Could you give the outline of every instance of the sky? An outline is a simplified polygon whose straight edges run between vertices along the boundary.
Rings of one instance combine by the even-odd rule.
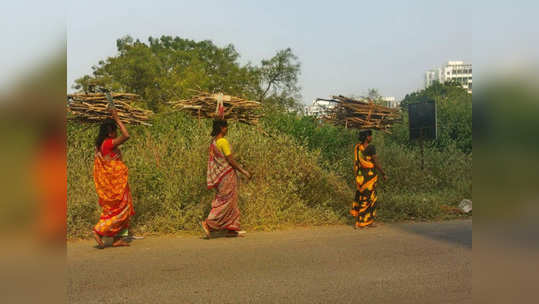
[[[26,77],[34,72],[44,63],[55,57],[65,56],[66,40],[66,14],[67,8],[64,2],[59,0],[40,1],[36,0],[21,0],[17,1],[4,1],[0,7],[0,32],[2,39],[0,62],[0,95],[20,82],[20,78]]]
[[[472,25],[488,31],[489,26],[473,20],[473,9],[480,9],[483,4],[490,3],[489,8],[494,9],[497,15],[502,16],[508,11],[495,1],[471,3],[467,1],[252,1],[127,1],[119,0],[114,1],[72,1],[66,6],[67,59],[68,69],[67,74],[68,92],[74,80],[91,72],[91,66],[108,57],[116,54],[116,39],[128,35],[146,42],[149,36],[156,37],[167,35],[196,40],[211,40],[220,47],[232,43],[241,56],[240,62],[258,64],[263,59],[271,58],[278,50],[290,47],[301,63],[301,73],[299,83],[302,89],[302,101],[308,105],[316,97],[325,98],[335,94],[352,95],[366,95],[369,88],[375,88],[384,96],[393,96],[400,100],[408,93],[424,88],[424,71],[437,67],[450,60],[462,60],[474,64],[475,59],[487,63],[490,56],[472,56],[472,46],[484,47],[481,43],[496,45],[497,34],[511,28],[514,22],[502,22],[508,29],[503,28],[497,20],[489,22],[497,25],[498,32],[492,32],[490,39],[472,39]],[[497,51],[503,54],[503,48],[497,47]]]

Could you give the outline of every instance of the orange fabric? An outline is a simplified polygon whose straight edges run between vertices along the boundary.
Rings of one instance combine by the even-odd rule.
[[[99,221],[94,228],[97,233],[103,236],[114,236],[120,231],[128,227],[130,218],[134,213],[134,209],[132,203],[132,199],[128,183],[128,169],[121,160],[112,160],[108,161],[103,159],[101,155],[97,152],[94,162],[94,182],[99,199],[99,203],[102,208],[102,212]]]
[[[67,194],[66,183],[66,163],[65,144],[64,137],[56,137],[48,140],[41,148],[40,154],[38,152],[35,168],[37,188],[41,205],[40,206],[39,228],[42,235],[47,239],[56,239],[61,241],[65,241],[66,229]]]
[[[362,192],[366,190],[373,190],[374,185],[377,181],[378,177],[376,174],[376,176],[372,178],[367,182],[361,185],[357,185],[360,192]]]
[[[365,159],[363,155],[363,151],[366,149],[361,144],[357,144],[355,147],[355,160],[356,164],[360,164],[362,168],[374,168],[374,163],[370,161]]]
[[[374,223],[374,218],[370,218],[372,219],[366,221],[360,222],[356,222],[356,227],[362,227],[360,228],[368,226]]]

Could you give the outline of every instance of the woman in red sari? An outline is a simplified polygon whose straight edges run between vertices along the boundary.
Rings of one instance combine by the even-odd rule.
[[[216,119],[213,123],[212,138],[209,149],[209,155],[207,175],[207,185],[208,189],[215,189],[216,193],[215,198],[212,203],[212,208],[206,220],[201,223],[208,239],[212,231],[227,231],[227,236],[237,236],[240,229],[240,214],[238,206],[238,179],[236,170],[249,178],[251,177],[250,173],[243,169],[236,161],[233,156],[229,142],[225,138],[228,129],[227,120]]]
[[[118,117],[116,110],[111,111],[114,120],[108,119],[101,124],[99,134],[96,140],[96,152],[94,160],[94,181],[100,204],[102,211],[99,222],[95,225],[93,233],[100,249],[105,247],[102,238],[104,236],[114,238],[112,246],[130,246],[127,242],[123,241],[121,237],[125,234],[129,225],[129,221],[134,212],[131,195],[128,183],[128,169],[122,160],[121,153],[118,147],[129,139],[129,135],[125,127]],[[121,134],[117,136],[117,126],[120,128]]]

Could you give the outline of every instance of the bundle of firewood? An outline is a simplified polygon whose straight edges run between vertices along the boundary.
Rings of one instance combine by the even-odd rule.
[[[186,111],[190,112],[193,116],[201,118],[217,118],[221,117],[228,120],[233,120],[252,125],[257,125],[262,114],[260,112],[262,106],[260,102],[247,100],[242,98],[228,95],[213,94],[205,92],[197,92],[199,93],[189,99],[186,99],[168,102],[172,107],[173,109]],[[220,112],[219,110],[218,100],[222,100],[222,109]]]
[[[393,123],[398,122],[401,118],[399,109],[395,109],[375,104],[372,100],[365,99],[363,100],[357,100],[340,95],[338,96],[333,96],[332,99],[316,99],[332,102],[332,106],[327,107],[322,118],[325,121],[335,125],[345,126],[346,128],[369,129],[374,129],[388,132]]]
[[[105,94],[101,93],[79,93],[75,94],[69,94],[67,97],[68,101],[67,106],[69,115],[68,119],[81,122],[94,123],[99,123],[106,119],[111,117],[109,106],[109,102]],[[149,110],[141,109],[129,104],[140,99],[138,95],[129,93],[111,93],[113,104],[117,111],[119,117],[122,122],[130,124],[137,124],[151,126],[148,122],[153,112]]]

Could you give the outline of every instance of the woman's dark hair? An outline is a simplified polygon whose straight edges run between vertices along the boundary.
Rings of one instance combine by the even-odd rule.
[[[97,149],[100,149],[103,142],[109,135],[111,132],[116,131],[117,127],[116,123],[113,119],[107,118],[100,126],[99,133],[97,137],[95,142]]]
[[[372,130],[364,130],[359,133],[359,139],[361,143],[365,142],[365,141],[368,136],[372,136]]]
[[[219,134],[220,133],[222,128],[228,126],[227,121],[222,119],[214,119],[213,124],[213,128],[211,134],[213,137]]]

